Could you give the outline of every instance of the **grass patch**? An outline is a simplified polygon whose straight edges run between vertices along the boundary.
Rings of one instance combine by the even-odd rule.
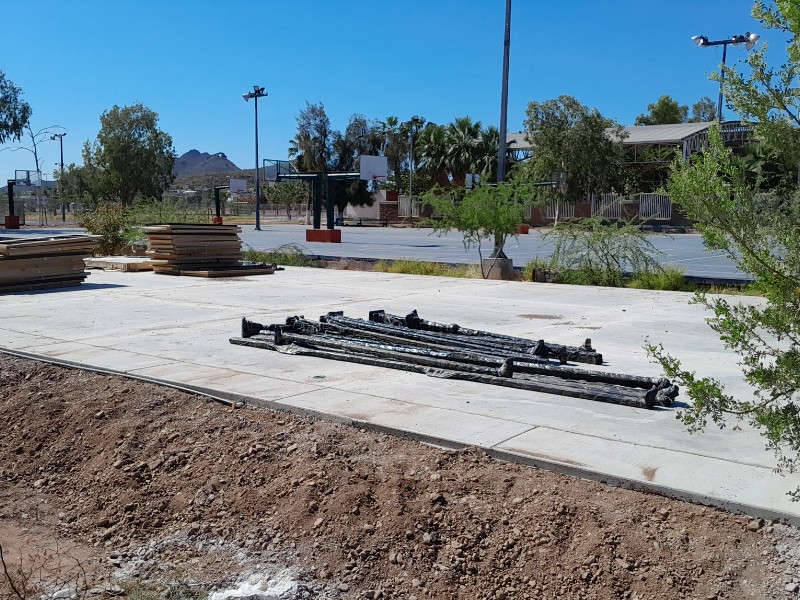
[[[403,260],[380,260],[372,267],[374,272],[396,273],[461,278],[482,278],[480,267],[479,265],[461,265],[455,266],[437,263],[423,261]]]
[[[622,287],[624,283],[623,274],[618,270],[614,268],[605,268],[593,265],[585,265],[578,268],[562,270],[557,271],[553,279],[553,283],[607,287]]]
[[[264,250],[246,249],[243,253],[243,257],[245,261],[269,263],[274,263],[280,266],[293,266],[323,268],[325,267],[325,263],[312,258],[306,253],[306,249],[297,244],[285,244],[273,249]]]

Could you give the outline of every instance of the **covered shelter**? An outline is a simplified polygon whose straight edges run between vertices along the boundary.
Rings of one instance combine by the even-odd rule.
[[[626,148],[632,148],[634,153],[634,162],[637,162],[637,150],[641,148],[659,149],[680,147],[682,156],[686,161],[692,155],[700,151],[708,142],[708,130],[715,122],[699,122],[697,123],[686,123],[623,127],[619,134],[615,128],[607,128],[607,135],[617,137]],[[723,141],[727,146],[742,147],[751,141],[753,132],[749,126],[738,121],[727,121],[722,124],[721,132]],[[516,160],[526,160],[532,156],[534,148],[524,132],[508,133],[509,148]]]

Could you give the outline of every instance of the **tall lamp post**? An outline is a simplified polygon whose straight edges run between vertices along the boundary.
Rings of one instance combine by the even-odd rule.
[[[246,102],[253,98],[255,102],[255,170],[256,192],[256,207],[255,230],[261,230],[260,223],[260,192],[259,169],[258,138],[258,98],[268,96],[263,87],[255,85],[253,91],[241,95]]]
[[[511,19],[512,10],[511,5],[511,0],[506,0],[505,22],[504,29],[504,45],[502,75],[501,90],[501,104],[499,134],[498,162],[497,175],[497,184],[502,183],[505,179],[507,151],[507,120],[509,65],[510,47]],[[495,234],[493,254],[492,257],[507,258],[501,247],[501,240]]]
[[[62,219],[62,223],[66,221],[66,215],[65,204],[63,196],[63,188],[64,184],[63,180],[64,174],[63,149],[63,138],[66,134],[66,132],[51,135],[50,138],[53,141],[57,139],[59,140],[60,148],[60,188],[61,186],[60,194]]]
[[[403,124],[409,127],[410,162],[409,183],[409,197],[411,197],[413,193],[413,183],[414,161],[414,140],[419,128],[426,123],[426,118],[415,115],[408,121],[403,122]]]
[[[720,79],[720,86],[717,110],[717,117],[720,124],[723,122],[722,114],[723,98],[723,88],[724,82],[727,47],[729,44],[738,45],[745,44],[745,48],[749,50],[753,48],[760,37],[758,34],[748,32],[743,35],[735,35],[730,38],[725,40],[711,41],[705,36],[693,36],[691,39],[700,47],[706,47],[722,45],[723,50]]]

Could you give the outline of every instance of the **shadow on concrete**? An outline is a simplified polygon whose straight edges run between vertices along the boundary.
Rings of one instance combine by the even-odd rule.
[[[71,286],[59,288],[51,288],[38,290],[16,291],[17,292],[0,293],[0,297],[16,295],[39,295],[55,293],[59,293],[78,292],[86,290],[95,290],[117,288],[124,288],[130,286],[117,284],[101,284],[85,283],[78,286]]]

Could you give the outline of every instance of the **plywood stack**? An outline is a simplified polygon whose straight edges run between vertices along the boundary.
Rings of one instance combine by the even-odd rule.
[[[88,274],[85,270],[84,258],[91,256],[98,236],[79,234],[57,236],[0,238],[0,293],[75,286],[80,285]]]
[[[147,252],[154,272],[163,274],[211,277],[263,274],[273,273],[275,269],[274,265],[260,265],[256,267],[243,264],[239,234],[241,229],[234,225],[202,224],[165,224],[144,227],[150,248]]]

